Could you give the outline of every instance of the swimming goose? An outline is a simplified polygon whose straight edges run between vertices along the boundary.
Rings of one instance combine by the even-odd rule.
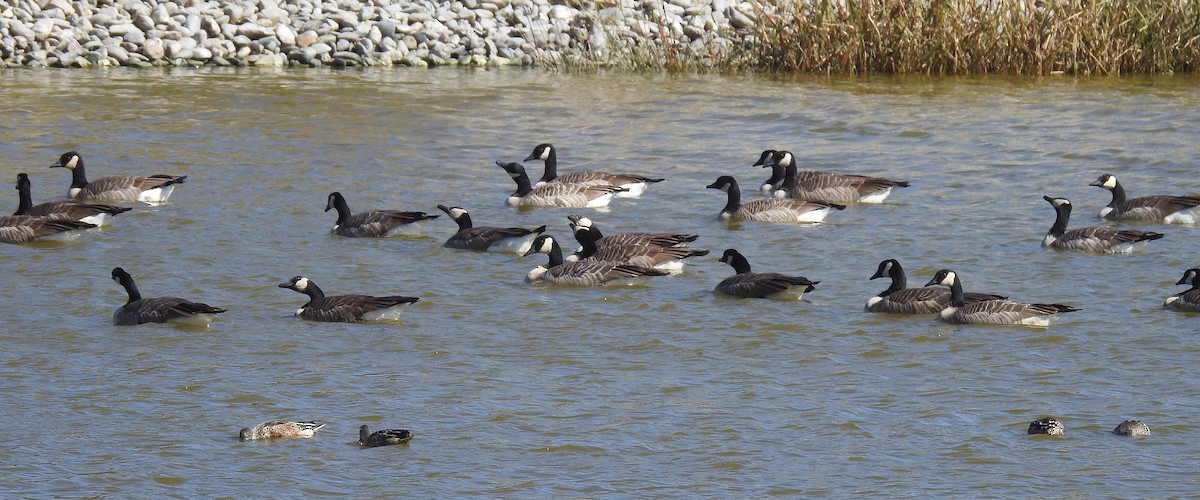
[[[1061,422],[1054,418],[1046,417],[1030,423],[1027,430],[1027,435],[1038,435],[1063,436],[1065,432],[1065,427]]]
[[[603,261],[623,263],[642,267],[662,269],[672,272],[681,271],[684,264],[683,259],[707,255],[709,250],[684,247],[664,247],[646,244],[608,245],[602,248],[598,248],[595,243],[597,238],[587,226],[576,226],[575,236],[578,241],[582,243],[582,250],[571,256],[578,261]]]
[[[782,166],[785,172],[783,182],[772,195],[777,198],[786,198],[844,204],[863,203],[882,203],[896,187],[908,187],[910,183],[903,181],[894,181],[882,178],[851,174],[841,174],[823,171],[799,171],[793,154],[789,151],[776,151],[764,166],[776,169]]]
[[[641,195],[649,184],[663,181],[663,178],[651,178],[636,174],[614,173],[598,171],[578,171],[559,176],[557,172],[556,149],[550,143],[544,143],[536,146],[528,157],[524,161],[539,159],[544,161],[544,174],[534,187],[554,182],[573,183],[595,183],[606,184],[625,188],[628,191],[622,191],[615,194],[616,197],[626,197],[635,198]]]
[[[719,214],[722,219],[731,220],[748,220],[777,223],[817,223],[822,222],[831,209],[843,210],[846,206],[821,202],[792,199],[758,199],[742,204],[740,190],[735,179],[730,176],[722,176],[706,188],[719,189],[727,193],[727,204]]]
[[[31,184],[26,173],[19,173],[16,186],[19,193],[19,205],[14,215],[24,215],[63,220],[76,220],[100,226],[108,225],[112,216],[131,210],[131,208],[106,205],[81,203],[76,201],[54,201],[33,205],[31,198]]]
[[[524,167],[518,163],[506,163],[498,161],[495,163],[507,172],[517,185],[517,190],[507,198],[507,204],[514,206],[584,208],[595,208],[607,206],[615,194],[627,190],[625,188],[604,184],[570,183],[558,182],[532,187]]]
[[[896,259],[888,259],[881,262],[871,280],[890,276],[891,286],[868,300],[865,306],[866,311],[880,313],[907,314],[936,314],[948,306],[951,299],[951,291],[946,288],[938,287],[906,288],[906,274]],[[966,292],[963,301],[970,303],[988,300],[1000,300],[1008,298],[1000,295]]]
[[[134,325],[148,323],[179,323],[207,327],[216,314],[226,312],[224,309],[176,297],[143,298],[130,274],[120,267],[115,267],[111,273],[112,279],[120,284],[128,294],[128,302],[116,309],[112,317],[113,325]]]
[[[368,425],[361,425],[359,432],[359,439],[358,444],[363,447],[374,447],[403,444],[410,442],[413,436],[409,430],[401,429],[394,429],[382,430],[371,432]]]
[[[576,230],[585,227],[590,230],[590,235],[597,248],[601,248],[611,245],[647,245],[667,247],[683,246],[698,239],[699,235],[693,234],[659,233],[629,232],[604,235],[591,219],[583,216],[569,215],[568,218],[573,231],[576,231],[576,240],[582,243]]]
[[[439,204],[437,207],[444,212],[458,224],[459,230],[445,242],[443,246],[449,248],[483,251],[493,250],[494,251],[524,254],[531,246],[534,239],[546,230],[545,225],[532,229],[513,227],[504,228],[494,227],[474,227],[469,213],[461,207],[449,207]]]
[[[716,292],[738,297],[753,298],[766,298],[782,300],[800,300],[804,293],[812,291],[819,282],[800,276],[788,276],[777,273],[753,273],[747,259],[735,249],[727,249],[718,261],[732,266],[736,274],[721,281],[715,288]]]
[[[771,168],[772,175],[760,185],[760,192],[765,196],[770,197],[774,197],[774,192],[782,187],[785,176],[785,170],[784,166],[775,164],[770,161],[777,151],[768,149],[763,151],[758,160],[752,166],[756,167]]]
[[[337,221],[331,229],[331,233],[346,237],[384,237],[400,234],[414,234],[419,233],[420,227],[419,222],[436,218],[439,216],[416,211],[376,210],[352,214],[345,199],[340,192],[332,192],[328,197],[325,212],[336,208],[338,215]]]
[[[258,424],[253,427],[242,428],[239,433],[239,441],[285,439],[298,438],[306,438],[314,436],[316,431],[326,424],[309,421],[292,421],[270,420]]]
[[[307,320],[333,322],[352,322],[386,320],[398,320],[403,309],[409,305],[418,301],[419,297],[397,296],[389,296],[379,297],[353,294],[349,295],[325,296],[323,292],[314,282],[303,276],[295,276],[289,281],[277,286],[306,294],[310,300],[293,314]]]
[[[1151,435],[1151,431],[1147,424],[1139,420],[1131,420],[1122,421],[1112,432],[1117,435],[1138,437]]]
[[[86,178],[84,163],[78,152],[71,151],[61,155],[58,161],[49,168],[66,168],[72,171],[72,182],[68,193],[71,198],[79,200],[105,202],[134,202],[138,201],[150,204],[162,203],[166,202],[176,185],[184,182],[188,176],[180,176],[159,174],[147,176],[112,176],[100,178],[90,182]]]
[[[1120,230],[1109,227],[1085,227],[1066,230],[1072,208],[1071,202],[1064,198],[1054,198],[1046,196],[1042,197],[1056,209],[1056,220],[1043,239],[1042,246],[1056,250],[1075,250],[1085,252],[1102,254],[1113,253],[1129,253],[1144,247],[1146,243],[1164,237],[1162,233],[1132,230]]]
[[[1200,276],[1200,269],[1194,268],[1187,270],[1176,285],[1189,285],[1190,289],[1170,296],[1164,301],[1164,308],[1187,312],[1200,312],[1200,280],[1196,279]]]
[[[939,319],[950,323],[969,324],[1021,325],[1046,327],[1062,313],[1077,311],[1074,307],[1058,304],[1034,304],[1017,302],[1006,299],[989,300],[966,304],[961,283],[956,272],[944,269],[937,272],[925,286],[940,285],[949,287],[951,292],[950,304],[938,313]]]
[[[1161,195],[1140,197],[1127,199],[1125,191],[1115,176],[1103,173],[1096,181],[1089,184],[1112,192],[1112,199],[1108,205],[1100,210],[1098,217],[1111,220],[1195,224],[1200,213],[1200,196],[1181,196]]]
[[[561,284],[588,286],[602,285],[616,280],[636,278],[646,276],[662,276],[669,273],[662,270],[614,262],[598,261],[587,261],[565,262],[559,245],[550,235],[541,235],[533,242],[533,246],[525,255],[544,253],[550,257],[547,266],[539,266],[527,274],[526,282],[544,281]]]
[[[98,227],[94,224],[72,220],[61,220],[49,218],[24,215],[14,215],[12,216],[0,216],[0,242],[15,244],[28,242],[38,239],[47,239],[70,240],[75,238],[79,235],[73,231]]]

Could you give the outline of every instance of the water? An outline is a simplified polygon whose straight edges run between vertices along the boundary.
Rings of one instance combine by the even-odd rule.
[[[677,497],[1184,496],[1194,493],[1194,449],[1200,417],[1195,316],[1163,311],[1160,303],[1194,259],[1197,227],[1150,226],[1168,235],[1134,255],[1096,256],[1048,253],[1038,246],[1054,215],[1042,195],[1065,196],[1076,204],[1072,226],[1091,223],[1109,194],[1087,184],[1104,172],[1118,175],[1132,195],[1195,193],[1200,97],[1194,79],[797,79],[554,74],[543,71],[383,70],[4,71],[0,84],[0,179],[29,172],[36,202],[64,195],[67,173],[46,168],[64,151],[79,149],[92,176],[161,173],[190,175],[166,206],[140,207],[72,244],[4,245],[0,363],[6,464],[0,471],[2,496],[307,497]],[[322,212],[329,191],[344,192],[352,210],[389,208],[435,212],[437,203],[464,206],[479,225],[550,226],[550,234],[569,240],[565,215],[583,212],[605,230],[694,232],[713,254],[690,262],[683,273],[634,286],[579,289],[524,284],[522,278],[545,257],[467,253],[440,248],[455,226],[444,216],[425,225],[422,237],[358,240],[328,236],[335,214]],[[722,174],[734,175],[752,194],[768,173],[749,166],[766,148],[790,148],[806,167],[864,173],[913,182],[882,205],[851,207],[816,227],[720,223],[723,194],[703,187]],[[926,318],[861,313],[863,302],[888,284],[867,279],[885,258],[899,258],[917,287],[941,267],[959,270],[967,289],[1006,294],[1020,300],[1079,306],[1049,329],[947,326]],[[559,147],[560,172],[603,168],[667,177],[638,200],[615,200],[609,210],[513,210],[502,203],[515,186],[493,161],[518,161],[547,140]],[[313,324],[290,317],[305,297],[275,286],[301,273],[331,292],[422,296],[399,323]],[[207,330],[161,326],[113,327],[108,318],[125,296],[108,274],[117,265],[131,271],[146,296],[178,295],[228,308]],[[802,274],[822,283],[800,303],[729,299],[710,292],[732,270],[716,260],[729,247],[739,248],[757,270]],[[327,422],[313,440],[238,443],[237,430],[274,417]],[[414,431],[412,445],[362,450],[352,444],[361,424]],[[1025,436],[1028,421],[1054,415],[1068,426],[1065,439]],[[1126,417],[1146,420],[1155,434],[1135,440],[1109,434]]]

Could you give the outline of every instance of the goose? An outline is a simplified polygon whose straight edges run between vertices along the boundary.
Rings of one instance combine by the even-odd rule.
[[[901,314],[936,314],[948,306],[951,299],[951,292],[948,288],[936,287],[907,288],[905,271],[896,259],[888,259],[881,262],[871,280],[890,276],[891,286],[868,300],[864,309],[869,312]],[[965,292],[963,301],[970,303],[988,300],[1002,300],[1008,298],[1000,295]]]
[[[776,223],[817,223],[822,222],[831,209],[843,210],[844,205],[794,199],[758,199],[742,204],[740,190],[735,179],[730,176],[722,176],[706,188],[719,189],[727,193],[727,203],[719,215],[724,220],[749,220]]]
[[[0,216],[0,242],[16,244],[45,239],[70,240],[78,237],[79,233],[73,231],[98,227],[93,223],[71,220],[61,220],[43,217],[24,215],[14,215],[12,216]]]
[[[1195,224],[1200,213],[1200,196],[1182,196],[1160,195],[1140,197],[1127,199],[1125,191],[1115,176],[1110,174],[1103,174],[1095,181],[1089,184],[1111,191],[1112,199],[1109,204],[1100,210],[1098,216],[1103,219],[1127,221]]]
[[[578,261],[600,261],[617,262],[642,267],[662,269],[671,272],[680,272],[684,264],[683,259],[707,255],[709,250],[684,247],[664,247],[653,245],[607,245],[602,248],[598,248],[595,243],[597,238],[588,227],[576,226],[575,238],[582,243],[582,250],[571,256]]]
[[[1027,431],[1027,435],[1040,435],[1063,436],[1065,432],[1065,427],[1061,422],[1054,418],[1047,417],[1030,422]]]
[[[338,216],[336,223],[331,229],[332,234],[347,237],[386,237],[398,234],[419,234],[420,227],[419,222],[436,218],[439,216],[416,211],[374,210],[352,214],[345,199],[341,193],[335,191],[328,195],[327,205],[325,211],[336,209]]]
[[[517,186],[517,190],[507,198],[507,203],[512,206],[583,208],[597,208],[607,206],[615,194],[626,190],[626,188],[603,184],[570,183],[558,182],[532,187],[524,167],[518,163],[504,163],[497,160],[496,164],[505,170],[513,179]]]
[[[635,198],[640,197],[649,184],[660,182],[665,179],[659,178],[651,178],[636,174],[614,173],[598,171],[578,171],[559,176],[557,172],[556,151],[555,147],[547,142],[536,146],[528,157],[522,161],[528,161],[537,159],[544,161],[544,173],[541,179],[536,183],[534,187],[554,182],[571,183],[596,183],[622,187],[627,190],[616,193],[615,197],[624,197]]]
[[[751,271],[751,267],[747,259],[736,250],[731,248],[724,251],[719,261],[731,265],[736,274],[721,281],[715,288],[716,292],[737,297],[752,298],[765,298],[781,300],[801,300],[804,294],[813,290],[820,281],[812,281],[805,277],[799,276],[788,276],[777,273],[756,273]]]
[[[782,166],[784,170],[784,178],[781,185],[773,193],[774,198],[786,198],[844,204],[863,203],[877,204],[883,202],[896,187],[909,187],[909,182],[852,174],[841,174],[823,171],[799,171],[793,154],[789,151],[776,151],[764,165],[774,170]]]
[[[782,187],[785,176],[785,169],[782,165],[774,164],[771,160],[776,151],[768,149],[763,151],[758,159],[752,166],[756,167],[771,168],[772,175],[760,185],[760,193],[768,197],[774,197],[774,192]]]
[[[1077,311],[1074,307],[1058,304],[1036,304],[1016,302],[1008,299],[1001,299],[981,301],[968,304],[965,300],[961,282],[956,272],[943,268],[925,286],[940,285],[949,287],[951,292],[950,304],[938,313],[939,319],[948,323],[968,324],[1020,325],[1046,327],[1062,313]]]
[[[1134,420],[1132,419],[1121,422],[1112,432],[1117,435],[1138,437],[1151,435],[1150,429],[1147,424],[1139,420]]]
[[[1067,230],[1072,206],[1070,201],[1064,198],[1054,198],[1046,196],[1042,197],[1053,206],[1056,212],[1056,219],[1041,243],[1043,247],[1056,250],[1074,250],[1096,254],[1129,253],[1142,248],[1150,241],[1162,238],[1163,234],[1149,231],[1121,230],[1109,227],[1086,227]]]
[[[604,235],[589,217],[575,215],[567,216],[573,230],[576,230],[576,240],[583,244],[579,239],[578,228],[589,228],[591,239],[598,249],[611,245],[646,245],[666,247],[684,246],[688,243],[695,241],[699,236],[695,234],[656,233],[633,232]]]
[[[349,295],[325,296],[322,290],[308,278],[301,276],[296,276],[287,282],[279,284],[278,287],[289,289],[305,294],[309,297],[309,301],[299,308],[293,315],[309,320],[331,322],[353,322],[387,320],[399,320],[400,312],[408,305],[418,301],[419,297],[397,296],[389,296],[379,297],[353,294]]]
[[[531,246],[534,239],[546,230],[545,225],[532,229],[513,227],[502,228],[498,227],[474,227],[469,213],[461,207],[449,207],[440,204],[436,206],[458,224],[459,230],[444,243],[443,247],[450,248],[483,251],[492,250],[502,252],[524,254]]]
[[[19,173],[16,186],[19,193],[19,205],[14,215],[24,215],[62,220],[76,220],[100,226],[109,225],[112,216],[131,210],[131,208],[96,204],[89,204],[72,201],[54,201],[33,205],[31,198],[31,184],[26,173]]]
[[[532,247],[524,254],[544,253],[550,257],[547,266],[539,266],[527,274],[526,281],[530,282],[543,281],[560,284],[587,286],[598,286],[617,280],[622,280],[647,276],[659,276],[668,275],[667,271],[615,262],[599,261],[587,261],[565,262],[559,244],[551,236],[543,234],[534,240]]]
[[[1187,270],[1176,285],[1188,285],[1191,287],[1187,290],[1167,297],[1162,307],[1179,311],[1190,312],[1200,312],[1200,280],[1196,279],[1200,276],[1200,269],[1193,268]]]
[[[359,430],[359,440],[357,444],[363,447],[375,447],[391,445],[406,444],[410,442],[413,436],[409,430],[401,429],[394,429],[382,430],[371,432],[368,425],[362,425]]]
[[[112,318],[114,325],[135,325],[147,323],[179,323],[207,327],[216,314],[227,312],[223,309],[197,302],[175,297],[142,298],[137,286],[129,273],[121,267],[115,267],[111,273],[111,278],[124,288],[128,296],[128,301],[114,311]]]
[[[49,168],[66,168],[72,171],[72,181],[69,191],[69,197],[75,200],[105,202],[143,202],[149,204],[165,203],[172,193],[176,185],[184,182],[188,176],[180,176],[159,174],[147,176],[112,176],[100,178],[90,182],[86,178],[84,163],[80,154],[73,150],[61,155],[59,160]]]
[[[292,421],[270,420],[258,424],[253,427],[242,428],[239,433],[239,441],[305,438],[314,436],[316,431],[326,424],[309,421]]]

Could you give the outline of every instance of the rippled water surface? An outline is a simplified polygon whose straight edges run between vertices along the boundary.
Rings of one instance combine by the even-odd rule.
[[[758,77],[575,76],[539,71],[365,71],[0,71],[0,179],[29,172],[36,202],[64,196],[70,176],[50,166],[64,150],[80,150],[91,175],[170,173],[190,176],[167,205],[138,208],[71,244],[2,245],[0,380],[3,496],[353,497],[843,497],[1186,496],[1194,493],[1200,369],[1196,316],[1159,309],[1185,269],[1195,266],[1200,227],[1151,226],[1168,235],[1137,255],[1097,256],[1045,252],[1038,246],[1054,215],[1042,195],[1068,196],[1076,205],[1074,225],[1091,224],[1109,194],[1087,184],[1104,172],[1118,175],[1132,195],[1200,193],[1200,91],[1194,79],[1119,80],[1021,79],[785,80]],[[466,207],[478,225],[550,226],[549,234],[569,240],[566,215],[583,212],[608,231],[691,231],[714,254],[692,260],[683,273],[627,287],[569,288],[525,284],[523,275],[546,258],[451,251],[439,246],[455,229],[445,216],[426,224],[421,237],[345,239],[327,235],[335,215],[321,211],[332,190],[344,192],[353,210],[389,208],[435,212],[437,203]],[[752,194],[768,174],[750,164],[767,148],[791,148],[805,167],[871,174],[912,182],[881,205],[850,207],[818,227],[719,222],[722,193],[704,188],[721,174],[735,175]],[[863,302],[888,284],[867,279],[885,258],[899,258],[918,287],[942,267],[959,270],[967,289],[1080,307],[1048,329],[948,326],[927,318],[862,313]],[[541,141],[559,146],[560,172],[604,168],[667,177],[639,199],[617,199],[608,210],[514,210],[502,203],[515,186],[493,161],[520,161]],[[311,324],[290,316],[305,297],[275,286],[301,273],[332,293],[420,295],[400,323]],[[130,270],[146,296],[182,296],[228,308],[207,330],[165,326],[113,327],[108,318],[126,297],[108,275],[115,265]],[[801,274],[822,283],[799,303],[725,299],[710,292],[732,269],[716,260],[730,246],[741,250],[758,270]],[[273,417],[327,422],[312,440],[239,443],[238,429]],[[412,445],[362,450],[352,444],[361,424],[414,431]],[[1054,415],[1068,427],[1064,439],[1025,436],[1028,421]],[[1126,417],[1146,420],[1155,434],[1132,440],[1109,432]]]

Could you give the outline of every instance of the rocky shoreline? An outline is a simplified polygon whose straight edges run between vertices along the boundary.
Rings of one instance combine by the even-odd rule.
[[[91,0],[14,0],[0,4],[0,67],[112,67],[191,66],[332,67],[400,65],[422,67],[449,65],[493,66],[516,65],[629,65],[641,58],[684,58],[702,66],[727,56],[751,36],[764,4],[733,0],[601,0],[597,1],[525,0],[388,1],[384,0]]]

